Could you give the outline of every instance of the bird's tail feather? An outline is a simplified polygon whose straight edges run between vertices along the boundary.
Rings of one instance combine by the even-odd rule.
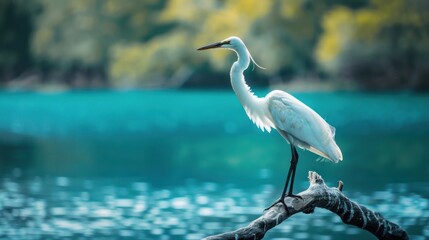
[[[343,158],[342,153],[340,149],[336,144],[334,141],[330,148],[328,148],[326,152],[324,151],[322,151],[312,146],[308,147],[308,150],[322,157],[323,158],[328,159],[334,162],[334,163],[338,163],[338,162],[343,160]]]

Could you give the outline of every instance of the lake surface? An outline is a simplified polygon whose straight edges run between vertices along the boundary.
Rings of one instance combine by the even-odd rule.
[[[250,122],[232,91],[91,91],[55,93],[0,92],[0,239],[196,239],[244,226],[256,217],[280,195],[290,159],[289,145],[275,132],[263,133]],[[316,161],[317,155],[299,150],[300,158],[296,176],[295,192],[303,191],[308,187],[307,174],[310,170],[320,173],[329,186],[336,186],[338,179],[345,183],[344,191],[351,199],[380,212],[383,216],[405,228],[412,239],[428,239],[429,233],[429,94],[416,95],[405,93],[378,94],[339,92],[335,93],[295,93],[294,95],[321,114],[337,131],[336,139],[343,152],[344,160],[338,164]],[[357,228],[343,224],[338,216],[318,208],[313,215],[297,214],[268,233],[266,239],[374,239],[371,235]],[[256,93],[262,96],[267,91],[261,90]]]

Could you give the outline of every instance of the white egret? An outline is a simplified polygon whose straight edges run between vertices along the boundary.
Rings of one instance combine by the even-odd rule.
[[[335,129],[326,122],[322,117],[309,107],[291,95],[283,91],[275,90],[271,92],[262,98],[255,96],[245,81],[243,73],[249,66],[250,60],[259,67],[253,59],[250,53],[241,39],[237,37],[230,37],[226,39],[197,49],[202,50],[217,48],[222,48],[231,50],[237,53],[238,60],[232,64],[230,75],[232,87],[236,95],[243,106],[248,117],[263,131],[265,130],[269,132],[272,128],[277,130],[282,137],[290,144],[292,158],[291,156],[290,165],[285,183],[280,199],[275,202],[267,209],[280,202],[287,209],[285,202],[285,197],[300,197],[292,194],[296,169],[298,161],[298,154],[296,147],[310,151],[322,157],[330,160],[336,163],[343,159],[342,153],[335,141]]]

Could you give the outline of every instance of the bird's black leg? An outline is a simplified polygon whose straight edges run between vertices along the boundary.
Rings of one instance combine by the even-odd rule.
[[[280,197],[280,198],[267,208],[264,210],[267,210],[278,203],[282,203],[287,213],[289,214],[288,208],[287,207],[285,203],[285,197],[287,196],[294,197],[302,197],[298,196],[292,195],[292,192],[295,173],[296,167],[298,160],[298,155],[295,146],[291,145],[291,149],[292,157],[290,161],[290,165],[285,183],[282,193]],[[286,195],[286,192],[288,188],[290,179],[291,181],[291,185],[289,188],[288,194]]]
[[[289,190],[286,196],[289,197],[294,197],[302,199],[302,197],[297,195],[292,194],[293,190],[295,175],[298,162],[298,157],[299,159],[298,153],[295,146],[292,146],[292,152],[293,156],[296,156],[292,159],[296,160],[293,162],[291,162],[291,166],[293,166],[292,174],[291,179],[291,183],[289,187]]]
[[[285,182],[285,186],[284,187],[281,195],[280,198],[271,205],[264,210],[268,210],[269,209],[278,203],[282,203],[285,209],[288,213],[289,214],[287,207],[284,200],[286,195],[286,191],[289,184],[289,182],[292,170],[292,164],[289,168],[288,174]]]

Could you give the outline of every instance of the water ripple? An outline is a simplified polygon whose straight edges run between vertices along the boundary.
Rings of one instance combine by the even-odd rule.
[[[243,189],[229,185],[221,185],[213,183],[194,183],[189,185],[160,189],[154,189],[146,182],[131,182],[125,185],[116,186],[91,180],[77,180],[66,177],[23,179],[18,176],[2,179],[0,185],[0,239],[59,239],[63,238],[94,239],[199,239],[205,236],[244,226],[261,214],[265,205],[270,202],[274,188],[268,184],[255,189]],[[411,236],[416,239],[423,239],[429,237],[429,202],[417,192],[410,192],[410,188],[405,183],[397,186],[388,186],[384,189],[368,194],[357,192],[347,193],[351,198],[380,212],[387,218],[408,229]],[[268,235],[272,239],[334,239],[338,236],[352,236],[362,239],[368,235],[357,228],[342,224],[340,218],[324,209],[317,209],[313,215],[297,214],[292,219],[270,231]]]

